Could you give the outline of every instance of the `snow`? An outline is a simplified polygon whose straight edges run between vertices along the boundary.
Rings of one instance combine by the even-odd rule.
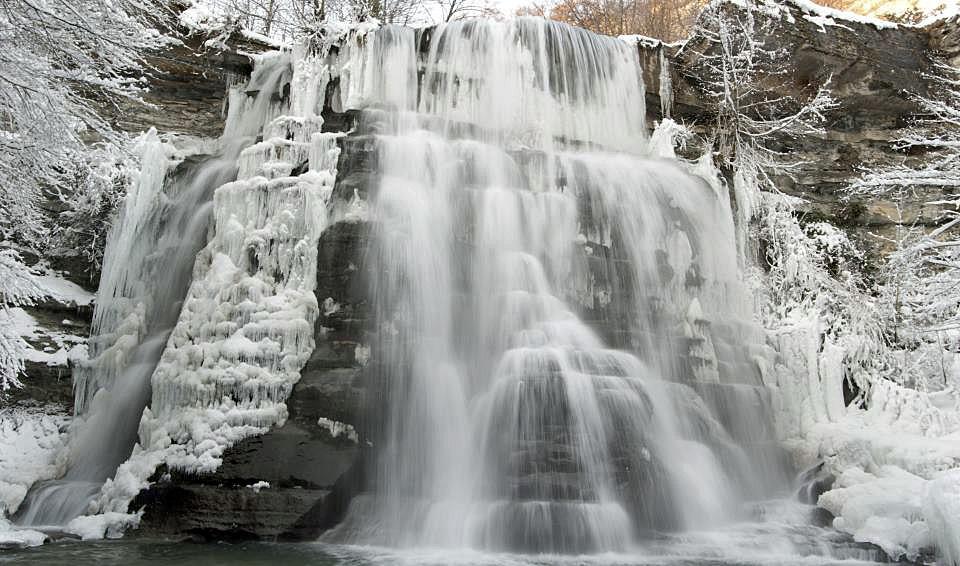
[[[835,26],[851,29],[840,22],[849,22],[873,26],[878,30],[895,29],[899,26],[891,22],[836,9],[820,5],[808,0],[786,0],[786,3],[794,6],[804,12],[804,18],[816,24],[821,27],[821,31],[825,31],[825,26]]]
[[[27,343],[21,355],[24,360],[40,363],[44,363],[49,366],[67,366],[69,361],[78,361],[86,359],[87,353],[85,337],[63,332],[47,330],[40,326],[34,317],[22,308],[16,307],[0,311],[0,323],[24,339],[33,342],[52,342],[57,348],[37,349]]]
[[[876,30],[894,29],[899,26],[895,23],[854,13],[823,6],[808,0],[761,0],[754,2],[747,0],[714,0],[715,3],[732,3],[744,8],[748,6],[758,9],[771,16],[784,18],[790,23],[796,22],[789,10],[791,6],[801,12],[803,18],[818,26],[821,32],[826,32],[828,27],[838,27],[853,31],[847,24],[857,24],[873,26]]]
[[[218,31],[223,28],[224,23],[220,17],[216,15],[206,6],[200,3],[195,3],[186,10],[181,13],[179,17],[179,23],[190,30],[206,32]]]
[[[95,295],[76,284],[63,278],[54,272],[49,274],[35,275],[34,279],[37,284],[45,295],[47,297],[56,302],[73,307],[88,306],[93,302]]]
[[[12,407],[0,409],[0,518],[17,510],[30,486],[38,481],[57,477],[62,471],[63,463],[59,457],[67,439],[66,428],[70,420],[61,407],[55,406],[38,407]],[[0,520],[0,543],[9,536]]]
[[[318,419],[318,425],[324,428],[330,433],[331,437],[336,438],[344,437],[354,443],[359,442],[359,437],[357,432],[352,425],[322,417]]]
[[[942,21],[947,21],[956,18],[960,18],[960,3],[954,1],[943,3],[941,9],[934,11],[926,18],[917,24],[917,27],[921,28],[925,28]]]
[[[246,29],[240,29],[239,32],[242,37],[270,46],[276,49],[288,47],[287,44],[274,38]]]
[[[65,532],[77,535],[83,540],[94,540],[106,538],[120,538],[126,529],[139,527],[142,511],[134,514],[115,512],[109,512],[96,515],[84,515],[71,520],[64,528]]]
[[[665,42],[663,40],[640,34],[627,34],[617,36],[618,39],[631,45],[640,45],[647,48],[653,48],[674,47],[680,46],[686,41]]]
[[[87,358],[87,348],[85,344],[78,344],[67,349],[62,347],[54,352],[39,351],[32,348],[25,350],[24,360],[40,363],[44,363],[49,366],[55,366],[66,367],[70,362],[75,361],[83,360]]]
[[[179,23],[191,33],[201,33],[212,37],[203,44],[208,47],[227,49],[226,42],[234,32],[247,39],[280,50],[285,46],[283,42],[271,37],[242,28],[230,17],[202,2],[194,2],[191,6],[182,12],[179,17]]]

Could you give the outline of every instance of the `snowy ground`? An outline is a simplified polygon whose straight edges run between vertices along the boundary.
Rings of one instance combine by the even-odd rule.
[[[86,357],[86,336],[82,334],[69,332],[70,327],[75,326],[77,330],[85,329],[85,325],[72,321],[68,318],[64,318],[59,328],[55,329],[48,328],[41,325],[35,317],[22,308],[11,308],[6,311],[0,311],[0,324],[13,325],[19,335],[27,342],[28,346],[25,351],[24,359],[31,362],[44,363],[49,366],[61,366],[66,367],[70,359],[82,359]]]
[[[70,419],[61,406],[38,406],[33,407],[9,407],[0,409],[0,547],[14,545],[26,545],[30,546],[42,544],[46,536],[36,531],[13,529],[3,514],[16,511],[33,482],[57,477],[61,473],[63,448],[67,437],[67,426]]]

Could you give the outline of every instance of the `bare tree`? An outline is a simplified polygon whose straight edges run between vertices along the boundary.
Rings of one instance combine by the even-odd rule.
[[[697,14],[704,4],[706,0],[562,0],[554,6],[541,3],[534,3],[517,11],[517,15],[533,15],[550,18],[606,35],[618,35],[639,34],[670,41],[686,37]]]
[[[697,62],[690,70],[691,76],[703,86],[703,92],[715,114],[715,146],[720,164],[734,173],[733,181],[741,233],[740,248],[744,246],[742,235],[758,206],[761,190],[776,191],[775,176],[790,175],[801,165],[780,148],[786,142],[810,135],[823,133],[824,112],[835,106],[826,85],[822,85],[805,100],[784,93],[794,89],[771,89],[787,65],[787,55],[784,51],[768,47],[765,42],[772,32],[765,28],[768,20],[758,21],[754,0],[745,0],[741,3],[713,2],[702,12],[697,22],[696,34],[687,45],[689,49],[698,50]]]
[[[479,17],[488,18],[497,18],[502,17],[502,13],[486,0],[430,0],[440,9],[440,21],[447,22],[462,19]]]
[[[516,10],[514,15],[519,16],[529,16],[545,18],[549,18],[551,9],[550,4],[543,2],[534,2]]]

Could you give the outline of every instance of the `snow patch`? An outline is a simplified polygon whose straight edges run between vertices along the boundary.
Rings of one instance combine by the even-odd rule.
[[[48,538],[46,534],[35,530],[21,528],[11,523],[4,517],[0,514],[0,549],[8,547],[30,547],[42,545]]]
[[[78,536],[83,540],[94,540],[106,538],[120,538],[125,530],[138,527],[142,516],[142,510],[137,513],[108,512],[96,515],[87,515],[78,517],[72,520],[64,527],[64,531]]]
[[[19,507],[28,490],[35,482],[58,477],[62,473],[64,463],[61,457],[67,438],[67,427],[70,419],[59,406],[23,408],[14,407],[0,409],[0,518],[6,513],[14,513]],[[0,532],[5,530],[0,524]],[[0,540],[6,535],[0,534]]]
[[[57,275],[52,273],[40,275],[35,275],[34,280],[46,296],[59,303],[73,307],[87,306],[91,305],[95,297],[95,295],[76,284]]]
[[[896,23],[857,14],[820,5],[808,0],[786,0],[786,3],[794,6],[804,12],[804,18],[816,24],[821,27],[821,31],[825,31],[825,26],[833,26],[842,27],[849,30],[848,26],[844,25],[840,22],[848,22],[872,26],[879,30],[899,28]]]
[[[359,442],[359,438],[355,428],[351,425],[322,417],[318,419],[318,425],[326,429],[334,439],[343,436],[355,443]]]

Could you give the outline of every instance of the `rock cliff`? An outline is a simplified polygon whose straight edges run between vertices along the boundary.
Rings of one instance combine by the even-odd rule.
[[[938,208],[924,204],[942,194],[942,188],[931,188],[914,196],[899,216],[895,204],[885,199],[844,198],[844,190],[865,171],[900,161],[916,162],[925,159],[924,152],[902,153],[891,146],[921,112],[911,95],[928,94],[930,72],[938,60],[956,64],[960,55],[960,18],[940,20],[926,27],[888,26],[837,19],[824,21],[788,1],[779,15],[758,14],[764,48],[783,50],[790,65],[785,69],[772,69],[768,88],[776,94],[804,99],[820,85],[827,84],[838,105],[826,115],[825,135],[811,136],[782,148],[803,163],[794,178],[779,177],[779,190],[806,200],[802,209],[814,220],[824,220],[847,230],[868,252],[883,253],[882,237],[893,235],[897,222],[927,224],[938,218]],[[693,126],[698,133],[707,134],[715,122],[694,70],[702,53],[711,48],[699,29],[683,44],[664,44],[654,41],[641,41],[638,45],[647,86],[648,114],[651,121],[660,120],[660,86],[662,60],[668,63],[674,101],[673,118]],[[739,9],[731,3],[728,9]]]

